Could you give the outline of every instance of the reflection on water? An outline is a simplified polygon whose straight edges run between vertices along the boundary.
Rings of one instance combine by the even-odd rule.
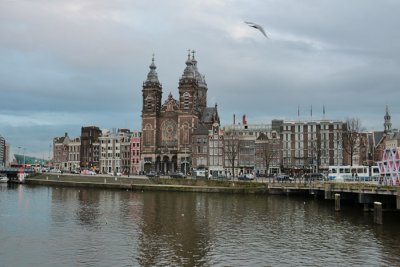
[[[335,213],[332,202],[296,197],[160,192],[134,192],[77,188],[31,187],[26,185],[8,186],[0,186],[0,252],[1,266],[217,266],[342,266],[346,265],[371,266],[396,266],[400,261],[400,250],[398,224],[400,217],[398,213],[384,213],[384,226],[373,225],[371,213],[363,213],[360,207],[345,205],[340,213]]]

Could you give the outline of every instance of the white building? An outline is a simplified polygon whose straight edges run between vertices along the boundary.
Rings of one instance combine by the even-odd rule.
[[[76,138],[74,139],[70,139],[68,143],[67,142],[68,150],[68,159],[67,166],[69,171],[74,171],[79,169],[80,167],[80,153],[81,143],[80,138]]]
[[[118,129],[117,133],[115,130],[111,132],[107,130],[103,130],[103,133],[101,137],[99,137],[100,147],[100,172],[105,173],[120,173],[129,171],[130,159],[130,142],[131,134],[128,129]]]

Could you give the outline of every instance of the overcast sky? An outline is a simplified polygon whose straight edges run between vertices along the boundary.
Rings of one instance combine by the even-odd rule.
[[[171,0],[167,1],[101,0],[0,0],[0,133],[13,148],[13,152],[18,153],[18,147],[25,147],[27,154],[48,158],[52,138],[68,132],[70,137],[78,137],[82,125],[95,125],[101,128],[127,128],[141,130],[142,83],[146,79],[153,52],[159,79],[163,86],[163,102],[171,92],[176,99],[178,83],[185,67],[188,49],[195,49],[199,72],[205,75],[208,86],[208,107],[217,103],[222,125],[231,124],[234,113],[238,119],[246,113],[248,123],[270,123],[271,119],[297,120],[300,106],[300,119],[310,119],[310,110],[313,106],[313,119],[321,119],[325,104],[325,119],[344,120],[348,117],[358,117],[367,130],[382,130],[385,107],[390,106],[393,128],[399,128],[400,110],[398,103],[400,99],[400,0],[280,0],[245,0],[241,1],[207,0]],[[262,25],[271,39],[266,38],[258,31],[243,22],[251,21]]]

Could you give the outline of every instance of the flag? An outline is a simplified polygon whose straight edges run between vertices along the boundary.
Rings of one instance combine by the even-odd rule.
[[[311,106],[311,111],[310,112],[312,118],[312,104]]]
[[[300,114],[299,108],[299,104],[298,106],[298,118]]]
[[[323,115],[325,118],[325,106],[323,104]]]

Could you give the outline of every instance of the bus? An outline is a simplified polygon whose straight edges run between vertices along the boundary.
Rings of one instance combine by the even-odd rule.
[[[378,166],[329,166],[329,170],[328,177],[329,180],[333,180],[354,181],[374,181],[379,179],[380,175]]]

